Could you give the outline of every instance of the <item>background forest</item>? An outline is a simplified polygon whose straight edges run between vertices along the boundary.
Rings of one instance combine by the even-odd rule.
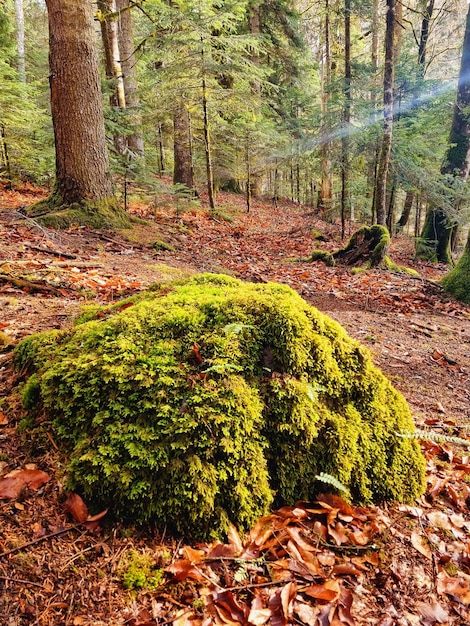
[[[466,3],[461,0],[413,0],[408,3],[372,0],[320,0],[313,2],[282,0],[213,2],[186,0],[180,2],[100,0],[96,8],[96,30],[102,53],[102,78],[107,134],[117,194],[123,191],[122,180],[140,183],[152,194],[162,189],[162,174],[172,175],[176,192],[188,197],[206,189],[213,206],[218,188],[245,192],[249,209],[252,194],[287,198],[316,208],[325,219],[347,221],[388,223],[389,229],[404,228],[418,237],[429,204],[455,213],[455,194],[459,195],[458,222],[466,223],[462,186],[452,184],[441,166],[448,146],[465,26]],[[49,106],[47,15],[45,3],[40,0],[4,0],[0,5],[0,122],[1,140],[0,175],[12,184],[21,179],[52,186],[54,174],[53,134]],[[393,32],[387,29],[386,15],[394,9]],[[384,155],[383,138],[390,133],[390,153]],[[458,251],[458,237],[453,238],[454,252]]]

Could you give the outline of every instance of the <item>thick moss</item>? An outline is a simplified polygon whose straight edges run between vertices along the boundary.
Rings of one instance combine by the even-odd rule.
[[[342,327],[313,308],[288,287],[275,284],[255,285],[224,276],[204,274],[149,292],[124,306],[88,312],[88,320],[70,330],[35,335],[21,342],[14,353],[17,365],[33,374],[22,392],[26,408],[43,407],[50,419],[56,441],[61,442],[67,455],[68,487],[80,490],[87,500],[101,507],[110,506],[116,517],[137,522],[152,520],[189,535],[203,537],[225,531],[229,521],[245,528],[275,503],[314,498],[316,477],[322,471],[339,479],[359,503],[387,500],[411,501],[423,491],[424,462],[415,439],[399,437],[397,433],[414,429],[407,403],[373,364],[367,350],[346,335]]]
[[[48,228],[64,229],[73,226],[88,226],[94,228],[128,228],[131,224],[130,218],[120,206],[114,197],[107,198],[100,200],[82,200],[81,202],[69,203],[64,202],[58,192],[54,191],[49,197],[34,204],[28,208],[28,215]]]
[[[454,268],[441,281],[445,291],[449,293],[459,300],[470,305],[470,234],[463,254]]]

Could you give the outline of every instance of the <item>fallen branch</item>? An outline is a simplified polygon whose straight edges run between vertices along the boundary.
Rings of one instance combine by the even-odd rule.
[[[22,278],[17,278],[9,274],[2,274],[0,276],[0,283],[6,284],[10,284],[27,293],[47,293],[59,297],[63,297],[63,293],[61,293],[59,289],[40,281],[33,281]]]

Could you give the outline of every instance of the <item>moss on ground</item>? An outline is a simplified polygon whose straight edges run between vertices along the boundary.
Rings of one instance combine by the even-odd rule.
[[[131,227],[131,218],[119,205],[116,199],[112,197],[99,200],[85,200],[73,203],[64,203],[57,192],[53,192],[49,197],[34,204],[27,209],[28,215],[46,227],[57,229],[64,229],[74,226],[88,226],[92,228],[119,229]]]
[[[245,529],[274,505],[314,498],[317,474],[324,472],[339,480],[359,503],[387,500],[413,501],[424,489],[424,461],[416,440],[397,435],[415,430],[406,401],[374,365],[367,349],[348,337],[342,327],[309,305],[293,289],[277,284],[251,284],[223,275],[204,274],[162,286],[116,306],[90,310],[73,329],[42,333],[23,340],[15,351],[16,366],[31,373],[22,392],[26,409],[49,420],[48,427],[66,455],[67,487],[79,491],[91,505],[110,508],[118,519],[140,523],[152,521],[192,537],[210,537],[226,532],[230,521]]]

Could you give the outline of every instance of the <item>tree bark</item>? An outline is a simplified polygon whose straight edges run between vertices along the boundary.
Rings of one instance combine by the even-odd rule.
[[[91,206],[99,205],[117,209],[110,178],[105,133],[100,76],[94,25],[92,4],[87,0],[46,0],[49,24],[51,105],[56,151],[56,184],[52,196],[42,204],[51,208],[83,202]]]
[[[318,202],[318,208],[323,218],[327,217],[331,218],[330,212],[332,208],[333,200],[332,168],[331,159],[331,143],[326,137],[326,121],[328,110],[328,91],[331,81],[331,62],[330,39],[330,31],[329,0],[325,0],[324,44],[323,57],[321,61],[321,102],[322,124],[324,131],[324,137],[321,144],[321,160],[320,165],[321,175],[321,179]]]
[[[394,75],[394,51],[395,29],[395,0],[387,0],[386,32],[385,39],[385,58],[384,81],[384,121],[382,141],[379,156],[375,186],[375,195],[376,217],[377,224],[382,225],[386,224],[387,211],[386,202],[387,195],[386,193],[391,151],[393,123],[393,97]]]
[[[105,70],[106,76],[112,83],[112,92],[110,96],[110,104],[116,110],[122,110],[126,109],[126,100],[119,48],[118,33],[118,18],[116,0],[98,0],[97,4],[100,14],[100,22],[105,62]],[[123,135],[116,134],[114,137],[114,145],[117,153],[123,156],[126,152],[127,144],[127,138]]]
[[[191,147],[191,141],[189,119],[189,113],[184,105],[183,100],[178,97],[174,107],[173,115],[174,137],[174,161],[173,184],[182,184],[186,186],[188,190],[194,190],[194,181],[192,160]]]
[[[24,83],[26,82],[25,55],[25,33],[23,0],[15,0],[16,31],[17,47],[17,64],[20,81]]]
[[[343,120],[344,130],[342,140],[342,167],[341,172],[342,176],[341,209],[341,239],[344,239],[346,215],[350,207],[349,172],[349,154],[350,148],[349,131],[349,127],[351,119],[351,0],[345,0],[344,8],[345,12],[344,24],[345,40],[344,79],[344,99]]]
[[[142,135],[138,130],[141,126],[141,117],[139,111],[140,104],[136,76],[136,63],[132,19],[129,0],[117,0],[116,5],[119,12],[119,46],[126,102],[126,106],[130,113],[130,123],[132,132],[127,138],[128,147],[134,153],[140,156],[144,156],[144,141]]]

